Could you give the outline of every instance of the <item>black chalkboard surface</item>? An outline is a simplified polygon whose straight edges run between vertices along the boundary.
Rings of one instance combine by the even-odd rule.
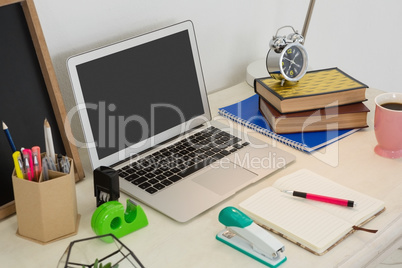
[[[45,151],[44,128],[44,119],[47,118],[52,127],[52,131],[55,148],[56,153],[60,153],[65,154],[65,150],[63,145],[49,97],[25,18],[22,8],[20,4],[14,4],[6,6],[0,8],[0,120],[4,121],[7,125],[18,150],[22,147],[30,148],[36,145],[40,146],[41,151]],[[14,200],[11,176],[13,169],[12,152],[4,133],[0,133],[0,206]]]
[[[52,134],[56,153],[66,154],[74,160],[75,179],[80,180],[85,176],[77,148],[67,137],[72,134],[69,123],[66,117],[66,112],[51,60],[33,0],[0,0],[0,127],[2,121],[6,122],[18,151],[21,147],[28,148],[35,146],[40,146],[43,153],[46,149],[44,135],[44,123],[45,117],[49,122],[52,129]],[[13,170],[12,151],[4,133],[0,133],[0,219],[5,217],[15,212],[11,174]],[[1,127],[0,132],[4,132]]]

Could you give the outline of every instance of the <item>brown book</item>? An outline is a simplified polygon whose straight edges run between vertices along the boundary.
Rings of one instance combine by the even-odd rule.
[[[362,102],[358,103],[339,106],[308,111],[298,112],[294,113],[282,114],[275,109],[272,105],[260,97],[259,100],[259,109],[261,113],[270,125],[273,131],[280,134],[287,133],[305,132],[322,131],[338,129],[346,129],[367,127],[367,114],[369,110]]]
[[[348,75],[337,68],[327,69],[307,72],[305,76],[300,81],[293,83],[288,81],[281,87],[281,82],[272,78],[262,78],[254,80],[254,88],[256,93],[273,105],[276,109],[282,113],[287,113],[318,109],[331,106],[336,106],[360,102],[366,100],[365,93],[367,86]]]

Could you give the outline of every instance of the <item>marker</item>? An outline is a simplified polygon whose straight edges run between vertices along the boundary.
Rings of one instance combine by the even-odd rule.
[[[21,152],[23,153],[24,167],[25,165],[24,174],[24,178],[30,180],[30,181],[34,178],[33,163],[32,157],[32,153],[30,149],[25,149]]]
[[[12,156],[13,158],[16,174],[17,177],[23,179],[23,171],[24,169],[22,160],[21,155],[22,154],[18,151],[15,151]]]
[[[298,197],[304,198],[321,202],[329,203],[338,205],[342,206],[353,207],[357,205],[354,201],[332,197],[325,196],[308,193],[295,191],[285,190],[283,190],[283,192]]]
[[[10,133],[7,126],[4,122],[2,122],[3,130],[8,140],[8,141],[13,153],[17,150],[15,146]]]
[[[40,148],[39,146],[35,146],[31,148],[32,152],[33,164],[34,177],[35,181],[39,181],[41,171],[42,167],[41,162]]]

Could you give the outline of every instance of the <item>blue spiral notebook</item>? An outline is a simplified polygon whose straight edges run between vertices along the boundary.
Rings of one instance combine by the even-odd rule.
[[[328,131],[309,132],[285,134],[278,134],[272,131],[268,123],[258,109],[258,104],[259,96],[256,94],[248,98],[239,102],[219,109],[219,113],[220,115],[236,122],[253,130],[285,144],[299,150],[309,153],[324,147],[345,137],[359,130],[359,129],[334,130]]]

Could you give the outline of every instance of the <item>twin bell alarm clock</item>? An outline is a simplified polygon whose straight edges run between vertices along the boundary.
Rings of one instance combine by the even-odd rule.
[[[304,37],[300,34],[291,26],[283,26],[277,30],[275,35],[270,42],[270,49],[268,52],[266,59],[266,65],[268,73],[275,79],[281,80],[282,86],[287,81],[295,82],[300,80],[306,73],[308,65],[308,55],[306,50],[303,45]],[[277,33],[284,28],[290,28],[294,31],[287,36],[281,36]]]

